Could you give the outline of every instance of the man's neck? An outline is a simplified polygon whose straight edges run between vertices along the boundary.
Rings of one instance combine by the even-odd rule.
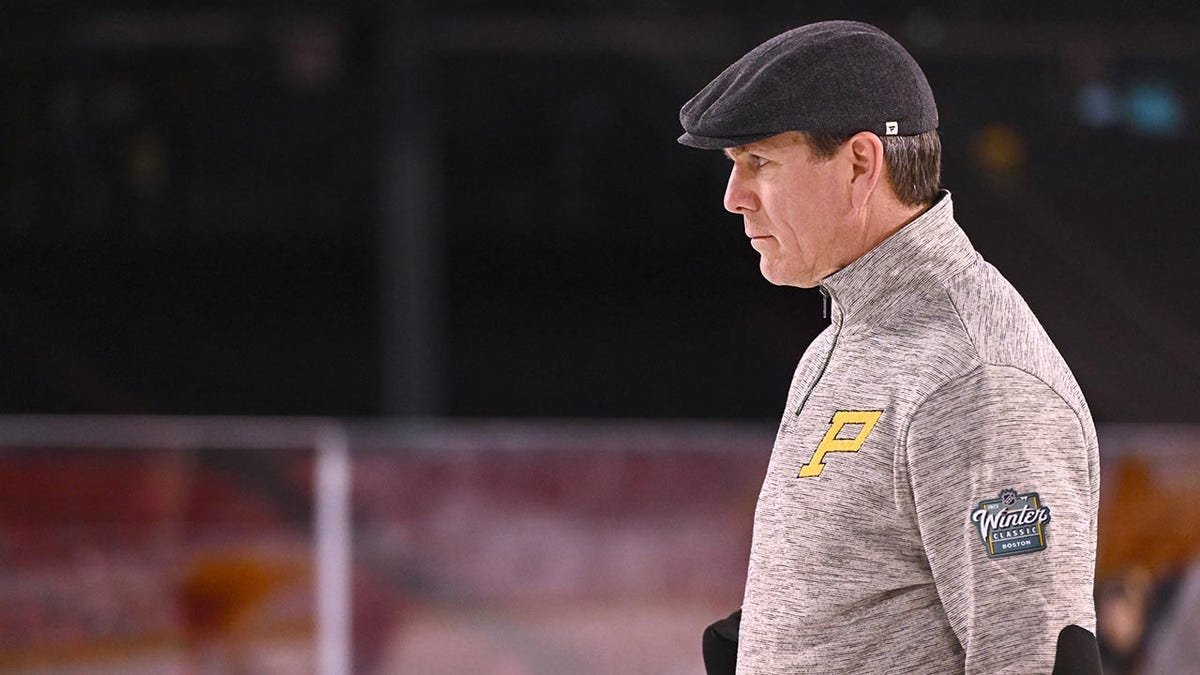
[[[862,235],[840,267],[850,264],[927,211],[933,204],[914,206],[905,205],[894,199],[872,205],[866,216],[866,221],[861,231]]]
[[[909,206],[896,201],[887,205],[878,218],[879,225],[871,229],[875,232],[874,240],[860,255],[873,248],[927,211],[933,203],[917,206]]]

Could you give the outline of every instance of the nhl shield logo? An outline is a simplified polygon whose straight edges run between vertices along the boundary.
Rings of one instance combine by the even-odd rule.
[[[1013,489],[1006,489],[1001,491],[997,499],[981,501],[970,513],[970,522],[976,525],[989,557],[998,558],[1044,550],[1046,546],[1046,531],[1050,516],[1050,509],[1042,504],[1039,495],[1035,492],[1019,494]]]

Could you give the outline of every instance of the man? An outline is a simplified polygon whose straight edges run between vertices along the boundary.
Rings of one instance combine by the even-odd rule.
[[[1099,671],[1092,593],[1099,484],[1097,438],[1087,405],[1070,371],[1019,294],[977,253],[954,220],[950,193],[939,192],[940,152],[936,106],[925,76],[910,55],[886,33],[864,23],[836,21],[806,25],[771,39],[735,62],[682,108],[683,145],[724,150],[733,162],[724,207],[741,217],[764,276],[774,284],[821,288],[832,323],[808,348],[797,367],[758,503],[742,610],[705,631],[705,659],[709,672],[742,673],[1047,673]]]

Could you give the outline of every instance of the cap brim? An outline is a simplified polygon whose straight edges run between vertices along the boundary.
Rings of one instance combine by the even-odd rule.
[[[723,149],[745,145],[769,138],[778,134],[774,133],[757,134],[742,136],[720,137],[701,136],[685,132],[677,138],[678,143],[687,146],[700,149]]]

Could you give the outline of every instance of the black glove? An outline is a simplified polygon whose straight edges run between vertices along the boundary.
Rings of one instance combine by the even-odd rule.
[[[1079,626],[1073,624],[1065,627],[1058,636],[1055,663],[1052,675],[1101,675],[1101,663],[1097,639],[1091,632]]]
[[[707,675],[734,675],[736,667],[737,647],[741,615],[741,608],[727,617],[708,626],[703,633],[702,648],[705,667]]]

